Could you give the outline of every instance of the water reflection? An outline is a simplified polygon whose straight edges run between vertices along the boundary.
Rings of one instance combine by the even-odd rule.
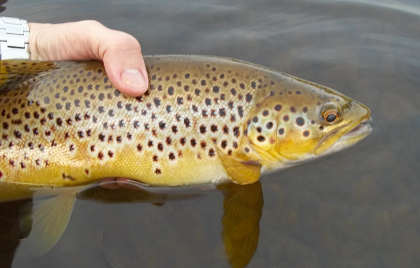
[[[259,222],[262,215],[263,201],[263,194],[260,182],[245,186],[230,184],[224,185],[218,188],[224,193],[224,212],[222,220],[223,228],[222,235],[226,254],[232,267],[237,268],[246,266],[250,261],[253,256],[258,245],[259,235]]]
[[[222,229],[221,234],[226,256],[230,266],[235,268],[244,267],[250,262],[257,248],[259,237],[259,222],[262,214],[263,202],[263,194],[260,182],[251,185],[243,186],[232,184],[221,185],[216,189],[223,194],[223,217],[219,219],[222,223]],[[41,226],[34,226],[35,221],[31,221],[33,214],[38,202],[45,202],[45,199],[32,199],[30,200],[0,203],[0,255],[1,267],[12,267],[12,262],[15,255],[20,259],[42,258],[44,256],[32,256],[36,249],[27,246],[36,247],[40,241],[27,241],[32,239],[31,230],[37,230]],[[130,182],[125,184],[109,182],[105,185],[93,187],[81,192],[77,196],[77,200],[87,200],[95,202],[108,204],[125,203],[147,203],[159,207],[164,205],[168,202],[179,200],[194,200],[208,193],[208,189],[190,188],[166,190],[157,188],[153,189],[141,188],[135,183]],[[105,256],[110,262],[113,268],[112,259],[126,257],[128,256]],[[115,254],[111,251],[105,251],[104,255]],[[41,238],[35,236],[37,240]]]
[[[21,219],[22,219],[21,208],[26,206],[30,201],[28,200],[17,201],[4,203],[0,203],[0,267],[11,267],[14,258],[15,252],[19,244],[19,241],[24,238],[29,234],[30,229],[22,228]]]

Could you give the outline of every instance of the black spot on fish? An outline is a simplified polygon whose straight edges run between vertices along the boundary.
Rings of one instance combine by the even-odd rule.
[[[206,127],[203,125],[201,125],[200,128],[200,133],[203,134],[206,132]]]
[[[296,124],[299,126],[303,126],[305,122],[305,121],[302,117],[298,117],[297,119],[296,117]]]
[[[173,95],[174,93],[174,89],[171,85],[168,89],[168,93],[169,95]]]
[[[227,125],[224,125],[223,130],[224,134],[228,134],[229,133],[229,129]]]
[[[246,93],[246,98],[245,98],[248,103],[251,102],[252,98],[252,95],[248,93],[247,95]]]
[[[205,141],[201,141],[200,144],[201,148],[203,148],[203,150],[206,146],[207,145]]]
[[[235,127],[234,126],[233,131],[235,137],[239,137],[240,136],[240,132],[239,127]]]
[[[195,147],[196,145],[196,141],[193,137],[190,141],[191,146]]]
[[[242,106],[238,106],[238,113],[241,118],[243,117],[243,107]]]
[[[162,121],[160,121],[159,124],[159,128],[163,130],[164,129],[166,124]]]
[[[172,128],[171,128],[173,133],[176,134],[178,131],[177,126],[173,125]]]
[[[156,107],[159,107],[160,103],[160,99],[158,98],[154,98],[154,100],[153,100]]]
[[[260,135],[260,136],[257,137],[257,140],[260,142],[264,142],[265,141],[265,137]]]

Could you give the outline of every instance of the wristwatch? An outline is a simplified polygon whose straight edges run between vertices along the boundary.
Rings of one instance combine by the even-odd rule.
[[[29,59],[29,50],[28,46],[29,42],[29,29],[28,22],[22,19],[9,17],[0,17],[0,60],[13,59]]]

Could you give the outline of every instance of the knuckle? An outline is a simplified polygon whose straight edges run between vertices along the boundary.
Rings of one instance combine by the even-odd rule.
[[[104,25],[98,21],[96,20],[83,20],[79,22],[83,27],[92,28],[104,27]]]
[[[118,38],[117,36],[118,43],[119,43],[128,48],[137,49],[141,51],[141,46],[138,40],[133,36],[127,33],[118,31]]]

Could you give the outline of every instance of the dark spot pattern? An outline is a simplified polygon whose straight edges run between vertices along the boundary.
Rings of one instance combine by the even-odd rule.
[[[260,109],[261,113],[254,117],[250,113],[259,102],[271,94],[267,85],[273,86],[274,82],[257,72],[230,67],[209,62],[207,67],[200,62],[197,69],[194,64],[176,68],[171,64],[165,64],[155,61],[150,66],[150,88],[143,96],[134,98],[128,97],[116,90],[106,76],[102,66],[95,63],[82,63],[87,67],[79,68],[73,63],[67,62],[59,63],[60,68],[47,72],[43,78],[35,76],[34,85],[38,85],[35,99],[28,102],[26,92],[12,91],[0,96],[1,135],[0,148],[8,146],[12,148],[30,147],[39,158],[31,163],[24,159],[12,159],[16,169],[23,162],[26,168],[30,165],[45,166],[47,159],[39,152],[43,150],[63,146],[72,157],[82,155],[104,163],[118,159],[124,148],[133,148],[138,157],[149,157],[143,161],[149,161],[158,155],[158,160],[153,162],[151,169],[156,175],[165,174],[166,170],[161,164],[162,161],[190,161],[184,150],[192,150],[192,155],[198,160],[216,157],[218,150],[222,149],[226,154],[231,155],[237,150],[246,151],[241,145],[240,139],[242,135],[247,135],[246,128],[242,130],[243,124],[248,120],[260,124],[259,128],[274,129],[275,125],[270,116],[284,117],[275,112],[281,112],[282,106],[274,103]],[[262,135],[257,137],[259,141],[266,138]],[[85,174],[93,174],[90,168]],[[299,94],[294,88],[293,93]]]

